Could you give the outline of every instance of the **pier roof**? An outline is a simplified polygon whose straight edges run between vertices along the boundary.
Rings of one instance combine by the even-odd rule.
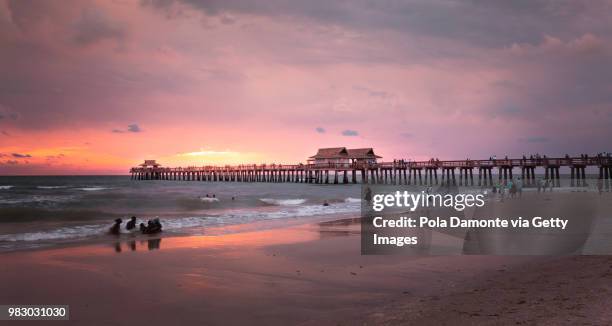
[[[373,150],[373,148],[360,148],[358,149],[348,149],[348,157],[351,158],[356,159],[377,158],[382,158],[382,157],[375,154]]]
[[[312,159],[324,159],[343,158],[347,158],[348,156],[348,152],[346,148],[347,147],[339,147],[335,148],[322,148],[318,149],[317,154],[313,156],[309,157]]]
[[[158,163],[157,164],[156,160],[145,160],[144,163],[143,163],[138,166],[147,167],[159,167],[162,165]]]
[[[345,147],[338,147],[334,148],[322,148],[318,149],[317,154],[308,158],[313,159],[336,159],[340,158],[349,159],[360,159],[377,158],[381,158],[381,156],[378,156],[374,153],[373,148],[368,148],[348,149]]]

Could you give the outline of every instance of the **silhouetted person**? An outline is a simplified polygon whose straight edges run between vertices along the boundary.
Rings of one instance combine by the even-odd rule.
[[[123,219],[119,218],[115,220],[115,224],[109,229],[109,233],[117,235],[120,234],[120,226],[122,222],[122,220]]]
[[[146,233],[148,234],[152,233],[155,227],[153,222],[154,221],[150,220],[147,222]]]
[[[134,216],[132,216],[130,220],[126,224],[126,228],[127,230],[131,230],[135,228],[136,226],[136,217]]]
[[[140,228],[142,233],[147,234],[151,234],[158,233],[162,231],[162,226],[159,220],[157,218],[153,220],[149,220],[147,226],[145,226],[142,223]]]
[[[324,201],[323,206],[329,206],[329,203],[326,201]]]

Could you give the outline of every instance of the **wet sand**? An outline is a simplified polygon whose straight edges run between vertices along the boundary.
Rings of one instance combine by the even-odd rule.
[[[553,258],[531,257],[461,256],[419,257],[399,256],[361,256],[358,220],[344,220],[339,222],[290,226],[277,229],[213,236],[197,236],[142,240],[0,254],[0,304],[70,304],[70,321],[58,324],[101,325],[358,325],[400,324],[434,325],[509,324],[611,324],[609,292],[612,288],[612,258],[603,256],[561,257]],[[35,324],[21,321],[20,325]]]

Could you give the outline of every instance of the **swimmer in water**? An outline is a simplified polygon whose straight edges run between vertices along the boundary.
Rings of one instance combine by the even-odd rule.
[[[126,228],[127,230],[131,230],[135,228],[136,226],[136,217],[134,216],[132,216],[130,220],[126,224]]]
[[[120,234],[120,226],[122,222],[122,220],[123,219],[119,218],[115,220],[115,224],[109,229],[109,233],[117,235]]]
[[[143,234],[151,234],[158,233],[162,231],[162,226],[158,218],[157,218],[153,220],[149,220],[147,223],[148,225],[146,226],[142,223],[141,222],[140,229]]]

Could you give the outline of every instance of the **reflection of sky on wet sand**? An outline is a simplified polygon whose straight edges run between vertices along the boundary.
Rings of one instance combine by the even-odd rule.
[[[233,248],[246,247],[258,247],[266,245],[272,245],[304,242],[318,239],[314,231],[318,230],[316,225],[305,225],[291,228],[217,235],[187,236],[177,237],[138,239],[128,239],[105,244],[97,244],[24,252],[7,253],[6,255],[25,257],[43,260],[54,257],[69,256],[75,257],[82,256],[92,256],[107,255],[115,253],[135,253],[152,251],[162,249],[167,250],[207,248],[216,249],[227,247]]]
[[[17,252],[5,254],[20,262],[46,265],[101,274],[114,273],[118,265],[128,264],[131,266],[139,261],[156,269],[160,263],[168,258],[157,261],[160,253],[165,257],[203,255],[202,264],[210,259],[228,261],[244,261],[248,255],[255,262],[249,268],[259,269],[258,264],[276,264],[280,262],[274,254],[260,254],[278,246],[291,245],[336,237],[359,236],[359,219],[344,219],[338,221],[294,226],[286,228],[218,235],[174,237],[161,238],[157,237],[133,239],[97,244],[24,252]],[[180,276],[182,284],[200,287],[210,282],[202,279],[205,272],[196,266],[185,266],[185,275]],[[297,274],[293,266],[285,268],[279,268],[280,273]],[[216,276],[208,274],[207,278]],[[225,280],[230,276],[224,275]],[[181,265],[182,261],[175,264]],[[250,252],[258,254],[247,254]]]
[[[360,235],[361,227],[360,229],[361,222],[361,218],[347,218],[338,220],[322,222],[318,224],[318,229],[319,235],[321,239],[331,237],[343,236]]]

